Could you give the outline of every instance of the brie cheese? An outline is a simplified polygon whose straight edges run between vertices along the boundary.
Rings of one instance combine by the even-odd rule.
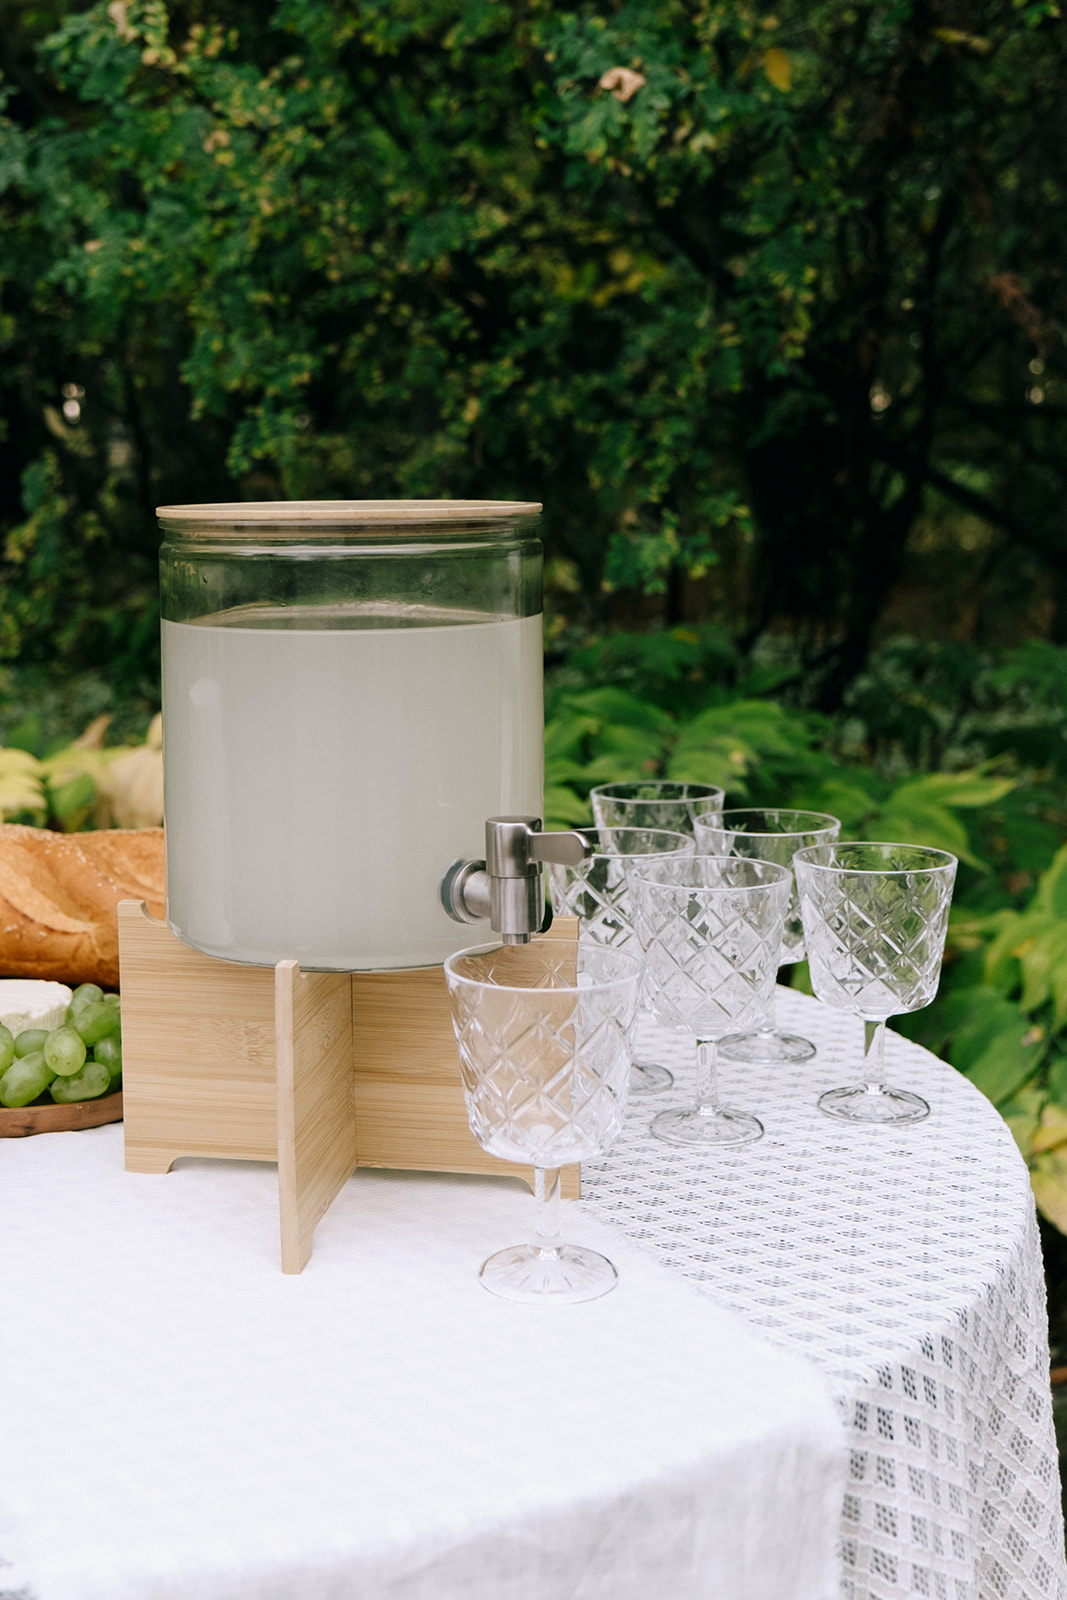
[[[53,981],[34,979],[0,979],[0,1020],[16,1038],[26,1029],[41,1028],[51,1031],[63,1025],[66,1009],[72,998],[72,990],[66,985]]]

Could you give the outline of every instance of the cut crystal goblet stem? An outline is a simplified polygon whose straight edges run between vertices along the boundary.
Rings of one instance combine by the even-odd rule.
[[[652,1121],[651,1130],[657,1138],[677,1145],[738,1145],[754,1142],[764,1135],[764,1125],[752,1114],[722,1105],[718,1080],[718,1044],[715,1039],[696,1037],[696,1105],[689,1109],[663,1111]]]
[[[560,1232],[561,1168],[536,1168],[535,1173],[535,1216],[533,1237],[529,1244],[509,1247],[488,1257],[478,1275],[484,1287],[501,1297],[518,1301],[537,1299],[573,1304],[602,1296],[616,1286],[618,1274],[611,1260],[588,1248],[567,1244]]]
[[[906,1124],[923,1120],[931,1113],[928,1102],[913,1092],[890,1086],[886,1080],[884,1054],[886,1019],[870,1019],[864,1018],[864,1037],[863,1082],[857,1086],[827,1091],[819,1097],[818,1106],[824,1113],[843,1121],[856,1122]]]
[[[697,1079],[697,1107],[702,1115],[716,1115],[720,1109],[717,1062],[717,1046],[715,1040],[698,1037],[696,1041]]]
[[[546,1169],[538,1166],[535,1170],[535,1242],[538,1248],[555,1256],[562,1242],[559,1224],[561,1188],[561,1168]]]
[[[870,1093],[881,1092],[885,1087],[885,1041],[886,1019],[864,1019],[864,1076],[867,1089]]]

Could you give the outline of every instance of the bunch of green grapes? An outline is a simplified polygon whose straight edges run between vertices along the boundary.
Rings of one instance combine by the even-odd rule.
[[[23,1107],[44,1097],[46,1090],[54,1103],[65,1104],[102,1097],[121,1088],[122,1056],[119,996],[87,982],[75,990],[61,1026],[55,1029],[30,1028],[15,1037],[7,1027],[0,1023],[0,1104],[9,1108]]]

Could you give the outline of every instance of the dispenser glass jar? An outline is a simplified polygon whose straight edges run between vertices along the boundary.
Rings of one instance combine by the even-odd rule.
[[[182,941],[215,957],[262,965],[291,957],[309,969],[370,970],[435,965],[470,941],[472,931],[449,918],[440,900],[440,884],[453,860],[484,855],[484,821],[492,815],[541,814],[543,779],[541,560],[536,503],[340,501],[160,507],[165,795],[168,921]]]

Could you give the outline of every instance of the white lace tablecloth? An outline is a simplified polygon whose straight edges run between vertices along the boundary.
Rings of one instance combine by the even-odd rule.
[[[601,1302],[544,1313],[492,1300],[474,1278],[484,1254],[527,1233],[530,1197],[507,1181],[357,1173],[319,1227],[311,1266],[297,1279],[278,1272],[276,1173],[269,1165],[186,1161],[164,1179],[122,1173],[120,1128],[0,1142],[0,1545],[0,1600],[690,1600],[884,1600],[1064,1600],[1066,1586],[1039,1240],[1026,1172],[1004,1124],[955,1071],[895,1035],[887,1042],[891,1078],[931,1101],[930,1120],[902,1131],[850,1129],[817,1113],[817,1093],[856,1078],[860,1026],[802,996],[781,992],[779,1021],[817,1040],[818,1058],[797,1068],[723,1067],[729,1098],[762,1116],[766,1138],[733,1154],[678,1152],[647,1135],[653,1111],[688,1099],[692,1044],[652,1028],[644,1038],[679,1076],[678,1092],[632,1102],[625,1136],[607,1159],[585,1167],[583,1202],[565,1207],[571,1235],[606,1250],[621,1268],[620,1288]]]
[[[574,1204],[563,1208],[580,1241],[608,1249],[621,1271],[618,1289],[600,1301],[573,1307],[528,1307],[493,1299],[477,1282],[477,1266],[492,1250],[528,1237],[534,1202],[517,1180],[357,1173],[319,1225],[312,1262],[298,1278],[280,1273],[276,1170],[270,1165],[185,1160],[164,1178],[123,1173],[121,1128],[0,1141],[0,1549],[0,1593],[30,1600],[836,1600],[836,1524],[845,1474],[832,1395],[810,1364],[752,1334],[742,1321]]]
[[[653,1113],[672,1103],[691,1103],[693,1047],[684,1037],[644,1024],[638,1058],[660,1060],[677,1074],[674,1092],[632,1101],[623,1138],[606,1160],[584,1167],[583,1205],[653,1251],[659,1259],[782,1348],[806,1355],[832,1384],[846,1434],[849,1480],[840,1527],[844,1595],[850,1600],[896,1600],[905,1595],[950,1600],[1064,1600],[1067,1581],[1049,1378],[1048,1332],[1040,1244],[1027,1172],[1006,1127],[982,1095],[954,1070],[895,1034],[887,1039],[888,1079],[927,1098],[930,1119],[902,1130],[852,1128],[821,1115],[814,1102],[821,1091],[861,1080],[862,1024],[805,996],[779,990],[778,1023],[817,1042],[818,1056],[801,1066],[773,1067],[721,1063],[723,1099],[759,1115],[767,1132],[755,1145],[710,1155],[666,1147],[646,1132]]]

